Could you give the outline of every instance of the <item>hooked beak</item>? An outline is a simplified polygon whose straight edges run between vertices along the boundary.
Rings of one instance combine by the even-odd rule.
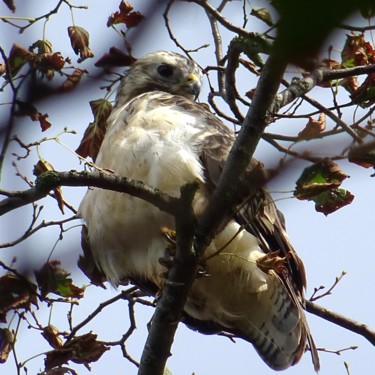
[[[188,93],[194,97],[194,101],[195,100],[198,98],[200,91],[201,88],[201,84],[199,78],[195,75],[194,74],[190,74],[188,77],[187,82],[186,89]]]

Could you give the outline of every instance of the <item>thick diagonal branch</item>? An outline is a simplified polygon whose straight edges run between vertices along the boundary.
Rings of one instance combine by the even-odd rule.
[[[223,170],[218,184],[214,192],[209,205],[199,221],[196,234],[196,248],[200,256],[216,234],[223,221],[232,210],[238,199],[238,187],[241,183],[240,181],[252,158],[261,137],[266,127],[269,123],[273,115],[273,111],[274,100],[286,67],[286,63],[282,62],[275,56],[271,55],[266,63],[262,74],[259,80],[253,100],[237,138],[232,148],[227,161]],[[254,186],[254,190],[259,188],[259,186]]]

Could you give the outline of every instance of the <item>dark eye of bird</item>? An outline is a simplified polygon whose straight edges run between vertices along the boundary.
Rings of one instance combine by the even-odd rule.
[[[165,77],[167,78],[172,76],[174,72],[174,70],[172,66],[171,65],[163,64],[164,65],[160,65],[157,69],[158,73],[163,77]]]

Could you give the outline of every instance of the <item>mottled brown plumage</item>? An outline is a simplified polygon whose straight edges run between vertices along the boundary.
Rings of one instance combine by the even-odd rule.
[[[233,333],[250,342],[268,365],[275,370],[282,370],[298,362],[305,350],[307,340],[313,355],[314,367],[318,371],[319,363],[303,310],[305,279],[304,267],[287,238],[283,218],[265,189],[260,187],[248,197],[241,197],[237,211],[227,221],[206,250],[206,266],[209,276],[195,279],[185,309],[187,322],[203,331],[221,330]],[[112,114],[108,120],[108,129],[96,161],[100,167],[110,169],[123,176],[143,181],[173,196],[179,196],[181,185],[195,181],[200,185],[193,203],[196,215],[200,215],[207,205],[234,141],[234,134],[214,115],[194,101],[200,88],[201,72],[193,62],[177,54],[166,52],[158,52],[144,56],[133,64],[123,79]],[[88,228],[88,237],[96,264],[115,286],[125,277],[162,287],[165,271],[158,260],[164,253],[169,241],[161,231],[161,227],[174,228],[174,218],[144,201],[127,195],[95,188],[88,191],[80,207],[80,213]],[[254,160],[248,169],[259,165]]]

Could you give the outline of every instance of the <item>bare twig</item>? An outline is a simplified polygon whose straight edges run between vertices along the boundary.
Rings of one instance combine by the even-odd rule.
[[[130,297],[132,293],[138,289],[137,287],[132,287],[128,289],[120,292],[119,294],[112,298],[107,300],[107,301],[100,303],[96,309],[91,313],[82,321],[71,329],[71,331],[67,337],[65,342],[69,342],[72,339],[74,338],[75,334],[92,320],[106,307],[111,305],[119,300],[121,300],[125,299],[129,300]]]
[[[346,271],[342,271],[340,275],[336,277],[334,282],[330,288],[329,288],[324,292],[318,295],[316,294],[320,291],[324,290],[326,288],[323,286],[321,286],[317,288],[315,287],[313,293],[309,299],[311,302],[315,302],[317,300],[332,294],[332,292],[338,284],[347,273]]]
[[[238,35],[240,35],[246,37],[253,34],[254,33],[249,32],[242,28],[238,27],[232,23],[227,19],[207,1],[205,0],[191,0],[191,2],[193,2],[199,5],[203,8],[210,14],[221,24],[228,30],[233,32]]]

